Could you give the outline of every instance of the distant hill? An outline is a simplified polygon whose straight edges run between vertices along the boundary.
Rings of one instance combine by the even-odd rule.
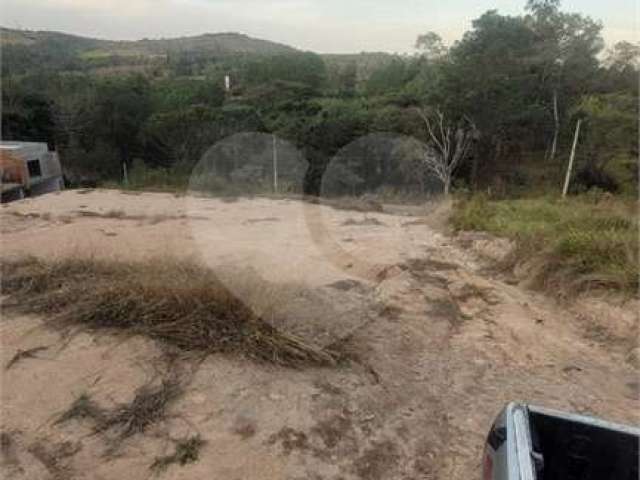
[[[44,31],[17,30],[0,27],[0,45],[4,47],[18,45],[35,48],[48,44],[54,44],[67,47],[77,54],[89,57],[93,56],[97,57],[115,55],[157,56],[173,52],[187,51],[220,55],[241,53],[254,54],[274,54],[296,52],[294,48],[274,42],[254,38],[238,33],[221,33],[165,39],[146,39],[135,41],[121,41],[103,40],[56,32]]]
[[[213,33],[184,37],[161,39],[145,39],[134,41],[119,41],[98,39],[51,31],[18,30],[0,27],[0,47],[2,51],[2,65],[4,73],[19,74],[45,70],[54,71],[81,71],[103,75],[116,75],[129,72],[149,72],[149,69],[165,70],[170,63],[175,71],[183,71],[183,75],[198,75],[202,66],[212,62],[224,62],[227,70],[232,69],[245,56],[267,56],[285,54],[302,53],[301,51],[283,44],[255,38],[239,33]],[[338,77],[352,66],[356,67],[358,83],[364,82],[376,69],[383,67],[397,57],[390,54],[377,52],[351,54],[320,54],[326,65],[330,78]],[[180,70],[180,64],[197,65]]]

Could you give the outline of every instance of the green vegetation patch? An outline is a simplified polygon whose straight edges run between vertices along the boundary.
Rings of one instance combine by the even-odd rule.
[[[513,260],[518,263],[527,260],[541,260],[540,280],[543,284],[557,285],[560,278],[569,286],[581,290],[595,286],[617,288],[634,291],[638,288],[638,275],[640,267],[638,252],[638,224],[637,207],[635,203],[597,194],[588,194],[564,200],[549,197],[545,198],[491,201],[480,195],[460,201],[455,206],[452,222],[456,229],[485,231],[515,240],[518,247]]]

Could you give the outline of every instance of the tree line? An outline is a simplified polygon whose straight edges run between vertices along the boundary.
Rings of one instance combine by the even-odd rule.
[[[363,77],[355,60],[332,66],[315,53],[298,52],[213,58],[201,52],[180,52],[132,71],[115,70],[101,75],[69,67],[79,60],[68,52],[56,68],[40,69],[36,61],[17,69],[14,57],[2,58],[2,138],[46,141],[59,150],[71,181],[119,180],[135,163],[172,172],[190,172],[209,147],[235,133],[251,131],[272,134],[298,148],[307,162],[301,188],[307,194],[321,194],[323,177],[335,179],[330,190],[336,194],[359,194],[385,187],[414,189],[424,193],[425,186],[440,182],[445,188],[488,189],[508,194],[547,185],[555,187],[567,161],[577,119],[584,119],[574,189],[599,188],[613,192],[633,190],[637,184],[638,45],[623,41],[606,49],[601,34],[603,25],[584,15],[562,11],[560,0],[529,0],[522,15],[510,16],[491,10],[476,19],[460,40],[448,47],[433,31],[420,35],[415,44],[419,54],[391,57]],[[398,142],[397,138],[414,138],[420,142]],[[227,75],[231,82],[231,91],[224,90]],[[356,142],[374,134],[372,142]]]

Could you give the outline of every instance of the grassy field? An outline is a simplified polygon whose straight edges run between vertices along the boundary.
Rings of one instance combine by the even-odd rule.
[[[515,264],[528,260],[537,261],[536,280],[543,286],[555,289],[562,287],[575,291],[598,287],[622,289],[629,292],[637,292],[639,267],[637,202],[599,194],[587,194],[563,200],[551,197],[495,201],[479,196],[457,202],[452,219],[453,226],[458,230],[471,230],[484,231],[514,240],[517,246],[511,260]]]

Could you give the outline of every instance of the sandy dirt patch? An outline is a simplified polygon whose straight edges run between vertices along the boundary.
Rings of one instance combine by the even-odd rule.
[[[630,344],[596,335],[581,313],[487,274],[483,258],[433,228],[426,217],[338,210],[293,200],[241,199],[234,202],[158,194],[127,195],[114,191],[97,190],[84,193],[69,191],[13,203],[0,208],[2,257],[32,256],[57,257],[89,255],[120,260],[168,257],[196,259],[222,273],[240,270],[271,283],[286,297],[284,318],[278,326],[319,345],[343,340],[360,360],[340,367],[293,370],[217,355],[200,362],[175,359],[150,340],[78,333],[70,337],[46,327],[47,319],[4,312],[0,326],[2,371],[1,468],[12,479],[147,479],[155,475],[169,479],[465,479],[478,477],[484,438],[494,417],[508,400],[598,415],[614,421],[638,424],[638,370],[628,361]],[[107,436],[93,433],[91,420],[76,419],[60,424],[55,421],[84,392],[105,410],[132,400],[141,386],[154,385],[171,372],[184,378],[184,393],[170,405],[165,419],[114,447]],[[178,440],[198,435],[204,442],[195,463],[170,465],[162,474],[150,470],[156,459],[172,453]],[[616,338],[634,338],[638,317],[624,304],[614,331]],[[243,285],[229,285],[251,306],[260,310],[260,301],[243,292]],[[33,351],[6,369],[17,352]]]

